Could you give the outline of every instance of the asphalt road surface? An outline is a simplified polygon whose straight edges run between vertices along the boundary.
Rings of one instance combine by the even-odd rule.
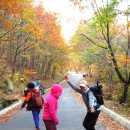
[[[59,100],[59,107],[58,114],[59,122],[60,122],[58,126],[57,125],[58,130],[85,130],[82,125],[82,123],[84,119],[86,112],[86,108],[84,104],[79,103],[79,102],[74,96],[71,89],[65,81],[62,85],[64,86],[64,91],[62,95]],[[31,112],[29,112],[24,109],[25,110],[20,111],[13,117],[9,120],[6,122],[0,124],[0,130],[35,130],[35,129]],[[82,76],[78,74],[72,74],[72,76],[71,80],[75,83],[80,79],[81,79]],[[105,130],[105,129],[102,123],[98,121],[96,125],[96,130]],[[45,127],[41,117],[40,115],[40,124],[41,130],[45,130]]]

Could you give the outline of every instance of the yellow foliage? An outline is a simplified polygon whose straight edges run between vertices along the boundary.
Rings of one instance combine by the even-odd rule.
[[[36,71],[30,70],[25,69],[24,72],[25,75],[32,76],[36,75],[38,73]]]
[[[38,39],[40,40],[43,39],[44,34],[43,36],[44,33],[44,29],[39,27],[37,24],[33,23],[28,25],[27,25],[25,29],[27,31],[33,34],[33,36],[34,36]]]

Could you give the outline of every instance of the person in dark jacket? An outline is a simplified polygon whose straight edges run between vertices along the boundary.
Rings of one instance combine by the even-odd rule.
[[[95,125],[97,120],[100,113],[100,106],[97,102],[95,97],[92,91],[89,90],[89,85],[82,82],[81,83],[80,85],[79,83],[79,87],[71,83],[68,77],[66,75],[65,79],[71,88],[77,92],[82,95],[82,98],[87,108],[87,113],[83,122],[83,125],[86,130],[95,130]]]
[[[35,94],[40,94],[40,92],[37,88],[36,90],[35,87],[34,83],[29,83],[27,86],[28,89],[27,94],[22,105],[20,109],[24,108],[27,103],[27,111],[32,111],[32,113],[35,125],[36,130],[40,130],[39,125],[39,115],[42,108],[42,106],[36,106],[32,98],[32,93]],[[41,99],[43,103],[42,95],[41,98]]]

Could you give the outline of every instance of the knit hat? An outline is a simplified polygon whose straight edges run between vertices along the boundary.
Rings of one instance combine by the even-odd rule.
[[[27,86],[27,88],[34,88],[35,87],[34,83],[28,83]]]

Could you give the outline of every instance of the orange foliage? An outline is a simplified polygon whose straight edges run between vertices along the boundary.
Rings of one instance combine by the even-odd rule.
[[[42,4],[39,4],[39,6],[34,8],[32,5],[33,0],[0,0],[0,4],[1,12],[0,18],[1,28],[4,28],[10,30],[13,26],[15,22],[18,23],[22,20],[21,19],[26,21],[26,27],[24,28],[23,29],[31,34],[39,40],[44,40],[44,42],[51,44],[59,45],[63,45],[64,44],[64,40],[61,34],[61,30],[60,26],[56,23],[56,18],[54,14],[50,14],[45,11],[42,6]],[[35,20],[34,17],[34,16],[36,16]]]
[[[61,45],[64,44],[64,41],[61,35],[61,30],[60,25],[59,27],[56,23],[56,19],[54,15],[55,14],[50,14],[45,11],[41,5],[43,4],[40,4],[36,9],[36,16],[38,21],[38,25],[42,30],[43,28],[43,32],[42,34],[44,38],[44,42],[45,40],[48,44],[49,43],[57,45]]]
[[[0,0],[0,6],[3,11],[4,12],[8,14],[21,14],[23,12],[22,3],[23,0]]]
[[[118,58],[119,61],[124,62],[128,62],[126,63],[130,62],[130,59],[121,57],[122,58]]]
[[[4,27],[8,30],[10,30],[11,29],[13,25],[11,21],[7,20],[5,17],[1,16],[0,17],[0,21],[3,27]]]
[[[40,40],[43,39],[44,30],[37,25],[36,23],[31,23],[33,24],[29,24],[26,26],[26,30],[32,33],[33,35],[34,36],[38,39]]]
[[[38,73],[32,70],[26,70],[28,69],[24,70],[24,74],[28,76],[33,76],[37,74]]]
[[[15,17],[18,22],[19,18],[23,18],[25,12],[27,12],[27,9],[29,6],[32,7],[32,1],[34,0],[0,0],[0,10],[1,8],[0,13],[0,20],[1,26],[9,30],[12,28],[14,23],[13,19],[14,19]]]

